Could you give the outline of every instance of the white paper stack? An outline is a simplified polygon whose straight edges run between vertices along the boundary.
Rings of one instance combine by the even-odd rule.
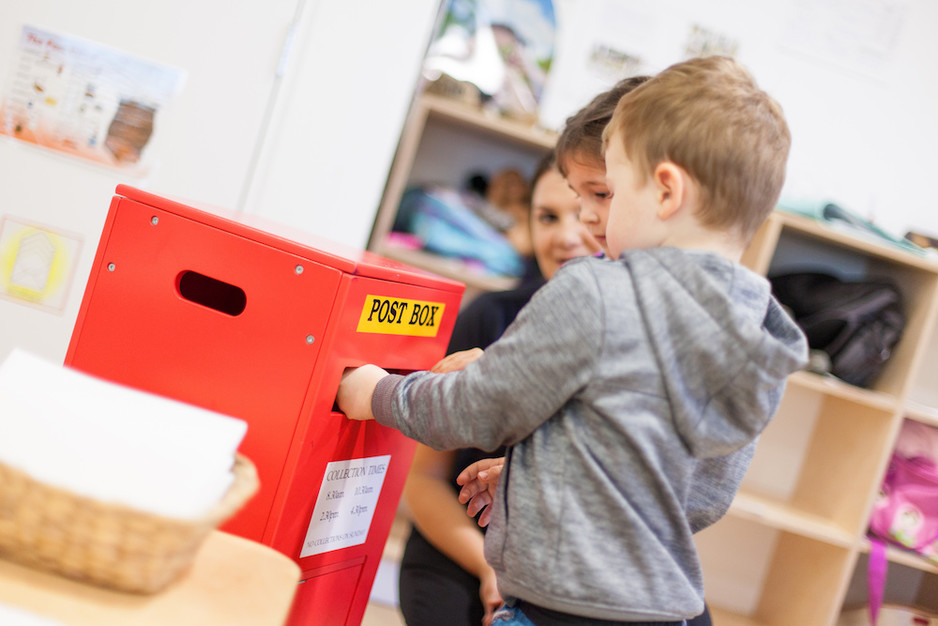
[[[120,503],[144,511],[181,519],[198,519],[220,500],[233,481],[231,470],[236,451],[248,428],[244,421],[170,399],[111,383],[63,366],[53,364],[20,350],[14,350],[0,368],[0,462],[21,470],[39,481],[108,503]]]
[[[0,603],[0,623],[4,626],[66,626],[64,622],[35,614],[29,611],[2,603]]]

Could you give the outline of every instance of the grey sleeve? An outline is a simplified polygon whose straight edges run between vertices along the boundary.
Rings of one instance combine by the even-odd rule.
[[[697,460],[686,510],[687,518],[693,534],[708,527],[723,517],[729,508],[749,466],[758,442],[758,437],[746,446],[726,456],[701,459]]]
[[[587,263],[573,263],[563,268],[532,299],[500,339],[489,347],[481,358],[460,371],[447,374],[415,373],[402,378],[387,378],[377,387],[372,406],[378,422],[396,428],[408,436],[437,449],[472,447],[489,450],[518,442],[555,414],[583,388],[593,375],[596,362],[599,358],[605,321],[596,279]]]

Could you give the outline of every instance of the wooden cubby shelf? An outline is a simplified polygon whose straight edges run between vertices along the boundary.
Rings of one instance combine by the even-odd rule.
[[[395,246],[387,242],[376,251],[385,257],[465,283],[468,289],[483,291],[511,290],[517,283],[517,279],[481,273],[457,259],[447,258],[424,251]]]
[[[888,562],[893,563],[900,564],[907,567],[932,574],[938,575],[938,563],[928,560],[913,552],[892,546],[887,546],[886,552]],[[859,549],[863,554],[868,554],[870,550],[870,543],[869,539],[863,539],[860,543]]]
[[[482,291],[510,289],[517,284],[517,278],[486,275],[460,261],[425,252],[405,249],[387,241],[404,192],[411,186],[421,184],[443,184],[459,188],[468,174],[482,172],[490,175],[503,168],[512,168],[530,174],[541,157],[553,147],[557,139],[556,133],[496,115],[473,106],[431,93],[422,93],[416,98],[403,131],[367,247],[380,254],[465,283],[467,287],[464,303]]]
[[[920,403],[910,401],[906,406],[905,417],[931,426],[938,427],[938,408],[934,408]]]
[[[765,622],[761,622],[746,616],[743,616],[717,606],[709,606],[710,612],[713,623],[722,626],[768,626]]]
[[[862,388],[848,384],[835,377],[806,371],[793,373],[788,380],[789,386],[813,390],[824,394],[876,408],[888,412],[897,411],[901,405],[898,398],[890,394]]]
[[[425,110],[427,117],[434,118],[465,126],[476,134],[487,134],[499,140],[505,140],[549,150],[554,146],[557,137],[556,133],[499,116],[451,99],[430,93],[424,93],[419,98],[418,107]]]
[[[935,393],[937,364],[934,327],[938,313],[938,262],[850,231],[841,230],[799,215],[776,211],[755,237],[742,262],[767,277],[794,271],[824,271],[848,280],[882,276],[893,280],[903,293],[906,321],[905,333],[880,374],[869,389],[852,386],[830,376],[799,372],[790,377],[779,411],[762,436],[743,485],[726,518],[697,535],[707,592],[716,624],[731,626],[834,626],[844,606],[865,602],[865,571],[869,542],[866,536],[870,511],[877,495],[901,422],[908,418],[938,427],[938,397]],[[908,567],[919,574],[913,581],[919,601],[938,588],[938,566],[910,553],[889,547],[888,559],[897,566],[900,587]]]
[[[743,520],[753,521],[772,528],[790,532],[833,545],[847,548],[853,545],[855,537],[852,532],[821,516],[803,511],[787,504],[741,490],[736,496],[728,514]]]

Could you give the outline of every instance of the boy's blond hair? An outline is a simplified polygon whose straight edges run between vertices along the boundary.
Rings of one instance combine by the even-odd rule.
[[[684,169],[699,185],[700,203],[696,214],[702,224],[710,228],[735,230],[744,242],[748,242],[776,204],[782,188],[791,138],[781,107],[773,98],[759,88],[748,71],[732,58],[714,56],[693,59],[671,66],[621,99],[603,135],[604,146],[612,140],[621,141],[627,157],[647,179],[661,162],[670,161]]]

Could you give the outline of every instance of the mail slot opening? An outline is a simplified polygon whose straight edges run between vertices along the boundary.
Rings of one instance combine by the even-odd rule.
[[[181,273],[178,279],[178,289],[181,296],[187,300],[232,316],[240,315],[244,311],[246,304],[246,293],[238,287],[198,273],[193,271],[186,271]]]

